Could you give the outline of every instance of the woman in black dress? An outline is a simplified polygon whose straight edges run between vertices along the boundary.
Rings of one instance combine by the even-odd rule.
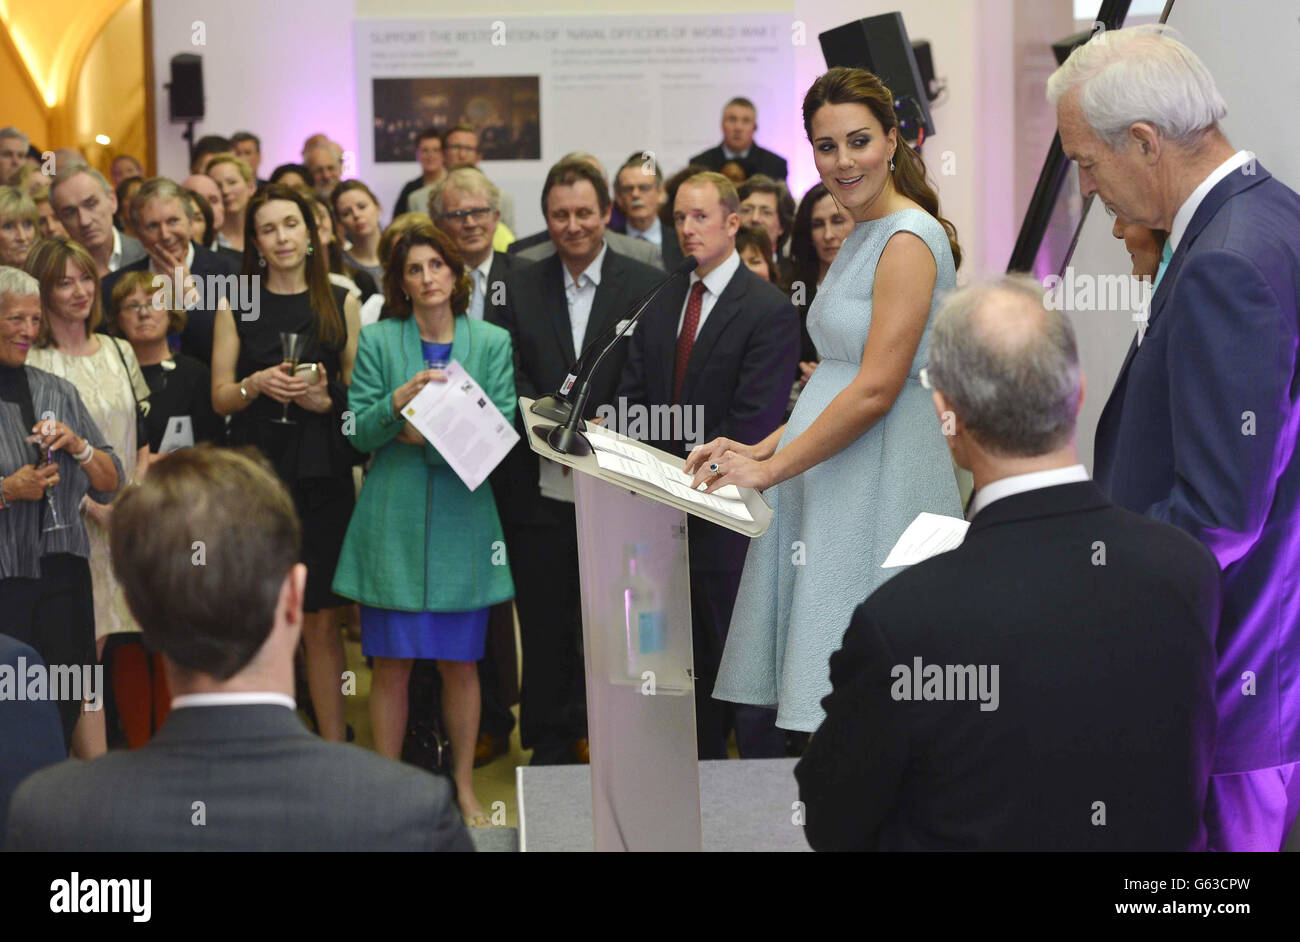
[[[267,456],[292,494],[302,525],[303,562],[308,566],[303,629],[309,687],[322,738],[341,742],[345,736],[344,705],[340,679],[346,665],[336,609],[349,603],[330,589],[355,498],[351,467],[359,458],[344,436],[347,395],[359,332],[359,305],[344,289],[331,285],[311,205],[298,191],[279,184],[270,184],[255,194],[246,211],[243,278],[257,277],[258,310],[232,312],[224,300],[216,320],[212,364],[212,405],[218,414],[231,415],[230,438],[234,445],[254,445]],[[306,341],[296,372],[285,362],[282,333],[300,334]]]

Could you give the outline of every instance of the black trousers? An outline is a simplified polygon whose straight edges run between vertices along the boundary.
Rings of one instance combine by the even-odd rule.
[[[31,646],[40,654],[47,667],[58,665],[95,665],[94,608],[91,576],[87,560],[71,554],[53,554],[41,558],[41,577],[37,579],[18,577],[0,580],[0,610],[3,614],[3,632]],[[72,733],[81,713],[81,702],[59,700],[58,706],[66,743],[70,743]]]
[[[582,652],[581,608],[576,527],[571,521],[567,526],[512,526],[506,535],[516,587],[516,607],[519,619],[522,654],[522,684],[520,694],[520,729],[523,748],[534,750],[533,764],[569,762],[570,743],[587,736],[585,676]]]

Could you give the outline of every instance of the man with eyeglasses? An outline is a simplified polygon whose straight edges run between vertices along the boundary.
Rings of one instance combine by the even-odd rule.
[[[638,152],[631,155],[616,173],[614,184],[615,203],[623,214],[625,222],[615,230],[630,237],[647,242],[659,248],[661,261],[667,268],[669,256],[675,256],[677,263],[681,261],[680,246],[676,244],[675,231],[665,237],[659,213],[664,200],[663,175],[652,154],[645,152]]]
[[[482,157],[477,130],[467,125],[457,125],[444,132],[442,139],[442,151],[444,163],[448,171],[463,167],[473,167],[477,168]],[[514,229],[514,209],[513,200],[508,193],[499,191],[498,209],[500,214],[500,222],[513,233]],[[427,195],[423,198],[418,191],[412,198],[419,201],[415,205],[423,206]]]
[[[433,188],[428,205],[428,211],[435,224],[451,237],[473,279],[472,292],[467,313],[470,318],[482,320],[489,311],[498,311],[504,304],[504,281],[506,273],[528,263],[493,249],[493,236],[500,219],[500,190],[476,167],[463,166],[451,171],[444,180]]]

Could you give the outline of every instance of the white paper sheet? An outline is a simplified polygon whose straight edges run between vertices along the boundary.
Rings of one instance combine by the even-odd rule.
[[[713,510],[738,520],[753,522],[753,516],[740,498],[739,491],[730,485],[722,491],[729,488],[735,492],[736,498],[730,499],[713,494],[692,490],[690,486],[692,477],[663,462],[644,450],[619,441],[607,432],[605,434],[589,435],[598,464],[603,469],[650,484],[684,501]]]
[[[403,416],[434,446],[470,490],[475,490],[501,461],[520,438],[512,423],[501,414],[492,401],[459,362],[452,360],[445,369],[446,383],[429,382],[402,411]]]
[[[921,512],[904,531],[882,564],[882,568],[893,568],[912,565],[930,557],[955,548],[963,542],[970,523],[962,519],[925,512]]]

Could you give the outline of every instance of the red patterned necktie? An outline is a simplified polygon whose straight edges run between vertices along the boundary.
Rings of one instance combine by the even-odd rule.
[[[682,326],[677,339],[673,387],[673,403],[679,402],[687,364],[694,345],[702,307],[702,297],[706,287],[702,280],[697,280],[693,286],[688,300]]]

